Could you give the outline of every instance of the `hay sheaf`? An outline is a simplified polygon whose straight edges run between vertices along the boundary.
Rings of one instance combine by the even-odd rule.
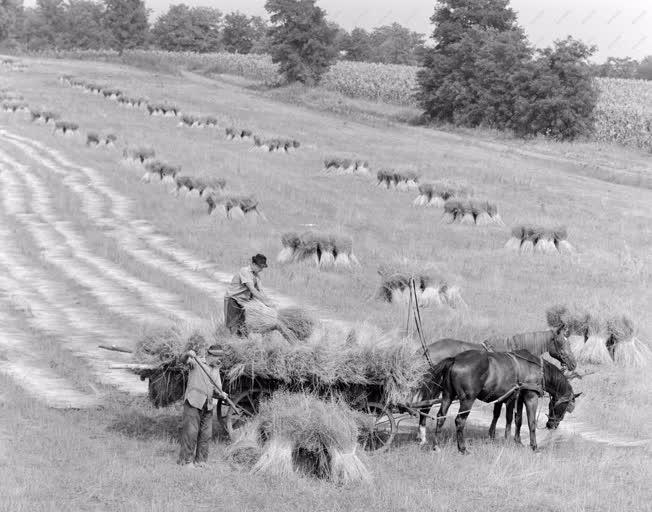
[[[353,239],[345,235],[313,231],[307,231],[300,234],[289,232],[282,235],[281,240],[282,248],[277,257],[278,263],[289,263],[305,261],[310,261],[323,268],[336,267],[347,267],[353,264],[358,265],[359,261],[353,252]]]
[[[333,400],[323,400],[312,394],[276,392],[271,399],[262,403],[258,416],[248,424],[242,435],[229,450],[231,460],[243,460],[253,474],[266,474],[284,478],[294,475],[322,478],[337,484],[346,484],[369,481],[372,477],[357,454],[360,415],[344,402]]]
[[[202,197],[204,197],[208,207],[208,215],[219,215],[230,220],[239,220],[246,216],[250,218],[255,217],[265,221],[266,219],[260,208],[260,204],[257,198],[252,195],[240,195],[221,193],[210,185],[207,187],[208,193],[202,192]]]
[[[262,151],[271,152],[283,152],[287,153],[297,149],[301,146],[300,142],[294,139],[285,139],[279,138],[263,139],[257,136],[254,136],[254,149],[258,149]]]
[[[422,306],[445,305],[452,308],[467,307],[462,298],[458,286],[451,285],[447,279],[431,270],[425,270],[410,268],[403,265],[383,265],[377,270],[382,280],[377,295],[380,300],[391,303],[400,303],[407,304],[410,300],[410,283],[414,279],[418,303]]]
[[[554,254],[559,253],[573,253],[573,246],[568,242],[568,232],[566,227],[560,226],[552,228],[533,225],[519,225],[513,227],[511,231],[511,237],[504,246],[509,250],[525,253]]]
[[[365,160],[345,158],[335,157],[324,159],[324,171],[328,173],[332,173],[340,175],[351,174],[356,174],[367,175],[370,171],[370,167],[369,162]]]
[[[441,220],[446,223],[456,223],[481,226],[491,224],[504,225],[496,205],[488,201],[480,200],[460,200],[452,199],[445,202],[444,207],[444,212]]]
[[[634,323],[628,316],[620,314],[610,315],[600,311],[592,311],[575,306],[555,305],[546,311],[548,325],[554,329],[565,329],[570,335],[580,339],[573,347],[579,362],[595,364],[611,364],[615,362],[620,365],[627,366],[642,367],[652,362],[651,350],[636,337],[636,329]]]
[[[413,206],[428,206],[441,208],[445,206],[446,201],[468,197],[473,192],[469,187],[457,184],[445,182],[428,182],[420,184],[418,188],[419,194],[413,202]]]
[[[419,184],[419,176],[417,172],[391,169],[382,169],[377,172],[377,185],[388,189],[393,188],[403,191],[417,189]]]

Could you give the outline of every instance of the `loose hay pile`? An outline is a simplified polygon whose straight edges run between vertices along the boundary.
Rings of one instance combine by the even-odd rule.
[[[377,185],[389,189],[395,189],[401,191],[414,190],[418,188],[419,181],[419,177],[417,173],[412,171],[401,171],[390,169],[382,169],[377,172]]]
[[[522,225],[512,228],[511,237],[506,244],[505,248],[525,254],[539,253],[542,254],[573,253],[573,246],[567,241],[568,233],[566,227],[548,228],[537,226],[527,226]]]
[[[624,367],[643,367],[652,363],[652,352],[648,346],[636,337],[633,322],[625,315],[612,316],[605,319],[603,315],[576,308],[559,305],[549,308],[546,314],[549,326],[554,329],[564,328],[576,339],[571,339],[573,350],[579,362],[595,364],[610,364],[614,363]]]
[[[433,272],[413,270],[402,266],[381,266],[378,271],[381,278],[381,283],[378,293],[378,299],[391,303],[407,305],[410,301],[410,284],[413,279],[416,287],[417,299],[420,306],[443,305],[453,308],[463,308],[467,306],[462,298],[459,287],[448,283],[442,276],[436,276]]]
[[[348,267],[352,265],[359,265],[359,261],[353,252],[353,242],[351,238],[340,234],[332,234],[312,231],[308,231],[300,235],[292,232],[283,234],[281,238],[282,248],[277,257],[277,261],[282,264],[305,261],[309,261],[322,268],[339,267]]]
[[[504,225],[501,217],[495,204],[488,201],[468,200],[463,201],[457,200],[447,200],[444,205],[444,213],[441,221],[448,223],[458,223],[466,225],[472,225],[485,226],[491,224]]]
[[[344,158],[329,158],[324,160],[324,172],[340,175],[353,174],[364,175],[368,175],[370,171],[370,167],[368,162],[364,160],[359,160]]]
[[[357,454],[359,429],[359,414],[342,401],[322,400],[312,394],[277,392],[271,399],[262,403],[259,414],[247,427],[243,436],[230,450],[230,456],[236,459],[243,450],[253,454],[251,472],[255,474],[268,474],[285,478],[294,474],[327,479],[337,484],[345,484],[369,481],[372,477]]]
[[[446,202],[450,200],[467,197],[471,194],[471,189],[463,186],[443,183],[428,183],[421,183],[418,188],[419,194],[413,202],[413,206],[427,206],[443,208]]]

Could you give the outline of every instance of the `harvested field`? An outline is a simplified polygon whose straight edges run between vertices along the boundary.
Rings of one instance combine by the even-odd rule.
[[[118,165],[119,151],[91,151],[80,141],[57,136],[25,115],[0,111],[0,267],[2,319],[12,327],[0,340],[0,370],[2,377],[0,432],[13,441],[0,447],[5,463],[3,497],[11,510],[69,509],[72,501],[100,509],[183,509],[190,502],[203,509],[218,505],[230,510],[269,510],[269,503],[282,503],[286,510],[476,510],[480,502],[488,511],[523,505],[523,481],[542,483],[528,495],[527,507],[544,510],[644,510],[649,500],[649,455],[646,450],[650,390],[646,370],[609,364],[594,367],[598,372],[577,382],[577,409],[551,435],[540,427],[542,453],[535,456],[508,443],[487,443],[482,410],[472,412],[467,425],[474,443],[471,457],[457,457],[453,428],[446,429],[441,454],[423,453],[412,445],[413,423],[403,422],[397,438],[399,448],[363,460],[374,479],[367,485],[334,486],[312,478],[277,479],[249,473],[227,461],[224,443],[212,444],[208,470],[180,472],[176,465],[179,410],[174,406],[154,411],[143,397],[132,397],[113,389],[147,392],[145,383],[107,365],[131,361],[129,356],[97,349],[97,343],[130,347],[152,327],[204,321],[221,314],[223,293],[234,273],[259,251],[269,256],[279,250],[279,237],[288,230],[349,234],[355,241],[355,253],[365,264],[348,272],[315,272],[311,265],[270,265],[262,275],[264,289],[280,305],[305,304],[316,317],[352,322],[366,320],[377,329],[367,337],[374,348],[385,330],[405,328],[405,310],[376,300],[379,266],[405,257],[426,273],[441,263],[442,274],[461,288],[469,309],[435,308],[422,310],[424,329],[429,341],[448,336],[477,342],[495,334],[541,330],[541,311],[551,304],[573,300],[591,311],[593,299],[608,303],[613,314],[626,312],[641,343],[650,339],[650,193],[640,186],[604,182],[595,167],[606,158],[628,170],[637,157],[606,146],[592,154],[581,144],[553,144],[547,159],[466,133],[460,137],[430,129],[356,120],[270,100],[286,90],[262,91],[219,76],[213,82],[188,74],[177,76],[110,64],[29,59],[29,70],[1,77],[30,107],[43,105],[80,125],[82,133],[115,133],[118,145],[152,147],[158,160],[182,166],[178,177],[219,177],[262,200],[270,222],[245,229],[206,216],[206,202],[172,200],[167,189],[138,183],[143,164]],[[535,225],[554,226],[556,219],[572,219],[571,242],[580,249],[573,258],[523,258],[497,250],[505,243],[504,234],[493,229],[453,229],[433,219],[433,211],[408,206],[417,195],[390,194],[362,180],[334,180],[317,172],[329,155],[421,170],[420,184],[443,178],[470,185],[498,203],[504,219],[530,219]],[[273,158],[261,152],[243,150],[254,143],[231,144],[212,130],[178,128],[179,117],[159,121],[94,93],[53,85],[63,73],[179,107],[182,112],[221,112],[230,125],[255,128],[256,135],[284,133],[284,138],[310,141],[290,158]],[[62,412],[46,408],[42,402],[87,408]],[[294,347],[275,334],[265,347]],[[317,322],[315,332],[342,327],[339,322]],[[243,352],[242,376],[246,381],[251,353]],[[315,333],[306,343],[317,352],[323,347]],[[252,349],[257,352],[269,339],[263,334]],[[583,164],[555,158],[570,153]],[[315,90],[292,89],[290,93],[320,94]],[[43,375],[44,380],[25,380],[24,375]],[[346,333],[324,339],[345,340]]]

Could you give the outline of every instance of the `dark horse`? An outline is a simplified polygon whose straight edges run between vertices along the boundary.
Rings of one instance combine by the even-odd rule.
[[[533,450],[537,450],[536,435],[536,413],[539,397],[543,395],[544,390],[550,394],[549,417],[546,425],[548,429],[556,429],[566,413],[570,413],[574,409],[576,396],[568,380],[556,366],[535,356],[524,350],[513,352],[501,353],[482,350],[471,350],[443,360],[436,365],[431,372],[429,388],[442,390],[442,400],[438,415],[433,449],[437,449],[437,445],[439,434],[445,422],[447,412],[453,400],[459,399],[460,411],[456,417],[457,441],[459,451],[465,453],[464,427],[472,406],[477,399],[486,402],[513,402],[516,398],[516,442],[520,444],[520,431],[522,420],[522,408],[525,403],[530,434],[530,445]]]
[[[448,357],[452,357],[469,350],[480,350],[482,346],[487,350],[493,350],[500,352],[526,350],[537,357],[546,353],[561,363],[562,367],[566,367],[571,371],[576,370],[576,362],[568,340],[568,332],[562,328],[556,331],[550,330],[517,334],[507,338],[491,337],[482,344],[477,344],[449,338],[441,339],[431,344],[427,347],[429,359],[434,365]],[[422,414],[419,421],[421,445],[426,443],[426,424],[427,416]],[[507,425],[511,426],[511,421],[513,414],[513,403],[507,402]],[[430,395],[434,400],[438,395],[437,390],[429,390],[426,394]],[[502,403],[495,405],[495,413],[500,414]],[[428,413],[427,408],[422,408],[421,413]]]

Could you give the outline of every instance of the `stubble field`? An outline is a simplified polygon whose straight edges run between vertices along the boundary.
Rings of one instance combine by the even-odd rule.
[[[515,142],[492,142],[382,121],[364,122],[272,100],[253,89],[191,74],[172,76],[103,63],[26,59],[26,71],[4,73],[0,84],[20,93],[31,106],[46,107],[79,124],[81,133],[70,138],[54,135],[52,127],[30,123],[26,114],[0,113],[0,157],[2,241],[0,312],[6,328],[0,347],[2,378],[0,432],[2,507],[8,510],[165,510],[192,508],[226,510],[499,510],[505,507],[533,510],[643,510],[649,502],[649,452],[642,446],[623,448],[608,445],[646,439],[650,417],[650,379],[645,371],[604,368],[573,386],[584,394],[565,431],[549,436],[540,430],[544,452],[538,456],[505,442],[489,443],[482,422],[471,428],[472,455],[463,458],[449,442],[441,454],[422,453],[406,439],[395,450],[367,457],[375,480],[368,486],[341,489],[310,480],[284,482],[248,476],[222,459],[223,443],[214,445],[209,470],[183,472],[174,465],[178,411],[153,411],[142,397],[125,394],[140,387],[135,377],[107,372],[108,357],[94,349],[99,339],[130,346],[145,329],[168,322],[220,319],[225,280],[256,251],[275,258],[283,232],[313,229],[350,235],[362,266],[342,271],[320,271],[308,264],[269,267],[262,280],[278,297],[308,305],[322,316],[347,321],[367,321],[388,330],[405,324],[405,310],[376,300],[379,265],[407,260],[413,266],[432,269],[460,287],[467,309],[433,307],[425,310],[424,326],[432,341],[444,335],[479,341],[489,335],[545,329],[545,309],[556,303],[573,303],[608,312],[625,311],[636,321],[641,339],[652,338],[650,279],[652,194],[648,188],[622,185],[604,179],[622,173],[647,174],[645,155],[631,151],[573,147],[573,159],[556,159],[551,144],[525,151]],[[323,174],[323,159],[333,156],[368,160],[372,168],[393,167],[418,171],[424,180],[450,179],[470,185],[477,195],[497,203],[506,227],[442,224],[440,209],[411,207],[417,193],[376,188],[374,178]],[[152,145],[161,159],[182,166],[182,174],[223,177],[231,191],[256,194],[269,222],[253,224],[224,221],[207,215],[204,202],[172,197],[160,184],[140,183],[141,170],[121,162],[123,146]],[[298,139],[302,148],[291,154],[252,152],[247,142],[226,141],[222,130],[179,127],[177,118],[154,117],[60,84],[61,73],[117,87],[134,95],[177,104],[186,112],[216,116],[221,127],[233,125],[270,137]],[[566,225],[576,254],[524,256],[503,250],[512,224]],[[49,409],[42,403],[49,389],[68,389],[70,401],[91,406],[69,411]],[[115,148],[86,148],[86,132],[113,132],[119,137]]]

